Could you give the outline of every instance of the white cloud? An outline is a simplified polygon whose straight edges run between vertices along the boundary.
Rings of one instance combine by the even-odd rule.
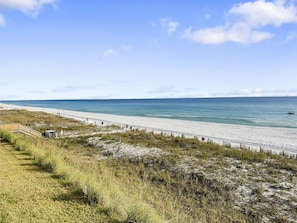
[[[169,21],[169,19],[167,18],[164,18],[160,19],[161,26],[164,28],[165,28],[169,35],[170,35],[176,31],[180,24],[178,22],[174,21]]]
[[[259,88],[253,89],[242,88],[244,89],[242,89],[230,92],[220,93],[216,93],[212,94],[212,96],[217,97],[252,97],[261,96],[265,96],[265,91]]]
[[[26,14],[27,15],[33,16],[37,16],[39,13],[42,7],[47,4],[50,4],[54,6],[58,0],[0,0],[0,9],[3,8],[8,8],[18,10]],[[4,26],[6,25],[4,17],[0,13],[0,26]]]
[[[0,7],[2,7],[14,9],[21,11],[24,13],[34,16],[36,16],[44,5],[49,4],[53,5],[58,1],[56,0],[0,0]]]
[[[273,2],[268,2],[265,0],[258,0],[256,1],[237,4],[230,9],[227,15],[228,21],[223,25],[210,28],[206,28],[193,31],[191,27],[186,30],[183,37],[202,44],[220,44],[228,41],[240,43],[257,43],[274,37],[274,34],[265,31],[261,31],[261,29],[269,25],[278,27],[286,23],[297,23],[297,8],[292,1],[284,0],[277,0]]]
[[[0,13],[0,26],[5,26],[6,23],[4,18]]]
[[[234,25],[234,26],[229,28],[221,26],[219,26],[212,28],[201,29],[197,31],[192,31],[192,28],[187,29],[184,35],[184,38],[187,38],[193,41],[198,42],[204,44],[218,44],[223,43],[227,41],[230,41],[240,43],[255,43],[272,38],[273,38],[274,35],[268,32],[264,32],[253,30],[252,30],[248,27],[242,26],[241,27],[239,23],[238,25]]]
[[[244,88],[242,89],[230,92],[225,92],[215,93],[210,96],[219,97],[260,97],[265,96],[263,97],[270,96],[297,96],[297,89],[260,89],[262,88],[250,89]]]
[[[109,49],[108,49],[103,52],[103,56],[102,54],[104,60],[105,60],[111,57],[116,55],[116,50],[112,48],[111,48]]]
[[[234,95],[245,96],[262,96],[262,89],[258,88],[256,89],[242,89],[237,92],[236,91]]]
[[[172,21],[168,23],[168,33],[170,34],[176,31],[176,30],[179,25],[179,23],[177,22],[172,22]]]
[[[268,96],[297,96],[297,88],[293,89],[272,89],[264,90],[262,91],[263,95]]]
[[[286,4],[287,0],[277,0],[274,2],[267,2],[264,0],[257,0],[259,1],[242,3],[234,6],[229,12],[230,14],[237,15],[241,16],[248,24],[254,27],[262,27],[266,25],[270,25],[279,26],[284,23],[288,23],[297,22],[297,8],[292,4]]]

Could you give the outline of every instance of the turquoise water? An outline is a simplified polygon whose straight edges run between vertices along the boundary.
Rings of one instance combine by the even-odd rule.
[[[41,100],[19,101],[2,101],[4,103],[27,106],[63,109],[81,111],[112,114],[132,116],[153,117],[176,119],[207,122],[222,123],[245,125],[262,126],[297,128],[297,97],[248,97],[243,98],[212,98],[178,99],[134,99],[112,100]],[[294,112],[295,114],[289,116],[288,112]]]

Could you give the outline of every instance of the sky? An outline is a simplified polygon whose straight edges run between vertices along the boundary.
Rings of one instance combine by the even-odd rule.
[[[175,0],[51,0],[0,0],[0,100],[82,99],[166,98],[203,97],[285,96],[297,96],[297,0],[258,0],[254,1],[234,0],[219,1],[211,0]]]

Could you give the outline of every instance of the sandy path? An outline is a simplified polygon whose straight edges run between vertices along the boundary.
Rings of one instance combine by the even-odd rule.
[[[282,128],[262,127],[238,125],[211,123],[191,121],[157,118],[113,115],[97,113],[83,112],[47,108],[43,108],[20,106],[5,104],[0,104],[5,109],[25,109],[33,111],[42,111],[54,114],[59,114],[66,117],[73,118],[91,123],[95,123],[100,126],[103,121],[104,125],[113,124],[137,128],[141,128],[158,132],[162,132],[177,135],[183,134],[192,137],[196,136],[200,139],[211,140],[219,144],[227,144],[231,143],[232,146],[237,147],[242,146],[257,150],[261,148],[278,152],[284,151],[289,154],[297,154],[297,129],[293,128]]]
[[[0,141],[0,222],[104,222],[96,212],[99,212],[97,208],[85,204],[81,197],[70,190],[62,186],[58,181],[53,178],[51,174],[42,170],[37,166],[32,163],[31,157],[19,151],[13,150],[15,149],[11,146]]]

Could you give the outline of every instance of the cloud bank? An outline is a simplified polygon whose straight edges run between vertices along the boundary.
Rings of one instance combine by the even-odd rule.
[[[245,44],[252,43],[256,43],[273,38],[275,34],[263,30],[265,27],[270,26],[278,27],[284,24],[293,23],[297,23],[297,8],[294,4],[294,1],[286,0],[276,0],[272,2],[264,0],[257,0],[257,1],[241,3],[235,5],[228,11],[226,24],[214,27],[195,30],[190,27],[186,30],[183,37],[192,41],[204,44],[220,44],[228,41]]]
[[[280,96],[297,96],[297,88],[295,89],[260,89],[262,88],[250,89],[245,88],[230,92],[220,92],[214,93],[210,96],[213,97],[261,97]]]

